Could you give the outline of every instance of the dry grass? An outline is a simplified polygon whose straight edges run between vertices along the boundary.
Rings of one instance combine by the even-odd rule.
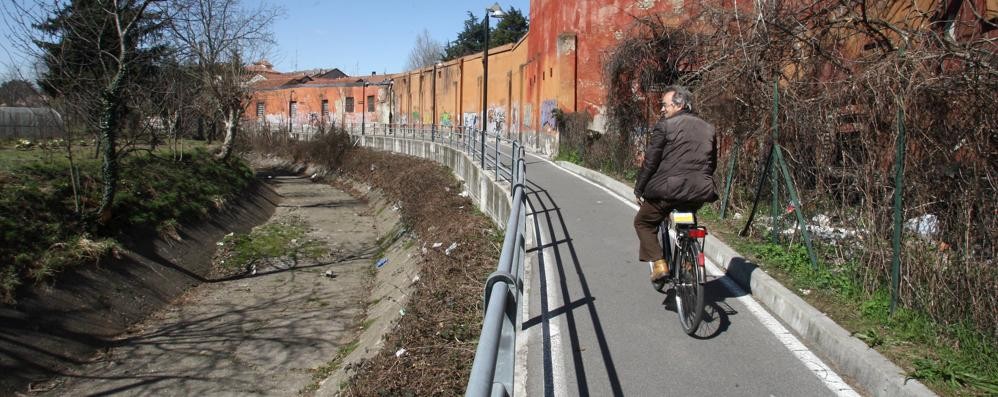
[[[334,130],[309,142],[291,142],[283,146],[251,145],[268,149],[269,153],[333,169],[350,179],[361,181],[383,192],[387,199],[400,204],[403,224],[417,239],[417,244],[440,242],[456,242],[459,246],[448,256],[441,250],[429,250],[422,256],[420,278],[398,325],[385,338],[384,345],[378,355],[362,363],[348,383],[342,385],[342,394],[352,396],[397,395],[461,395],[465,389],[481,325],[481,296],[485,278],[497,263],[501,236],[487,218],[477,211],[470,200],[458,195],[462,187],[446,168],[432,161],[351,147],[347,135]],[[394,353],[404,347],[408,353],[397,358]],[[266,142],[272,142],[271,137],[265,136]]]

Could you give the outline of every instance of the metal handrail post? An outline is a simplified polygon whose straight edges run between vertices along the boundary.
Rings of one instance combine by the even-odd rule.
[[[517,146],[517,142],[515,140],[512,145],[511,159],[510,170],[510,182],[512,186],[517,180],[515,167],[517,162],[516,163],[517,154],[516,150]]]
[[[517,302],[518,285],[508,285],[507,281],[501,279],[493,284],[488,292],[488,299],[483,324],[467,389],[466,396],[486,396],[492,390],[493,382],[497,380],[508,390],[512,390],[514,352],[509,348],[515,348],[515,323],[517,314],[516,305],[507,305],[507,300],[512,298],[513,302]],[[517,236],[515,232],[518,228],[519,212],[523,210],[523,192],[522,185],[515,185],[514,190],[513,206],[508,223],[496,274],[509,274],[512,269],[512,258]],[[508,350],[508,358],[503,359],[500,367],[499,356],[500,350]],[[497,375],[506,379],[495,379]]]

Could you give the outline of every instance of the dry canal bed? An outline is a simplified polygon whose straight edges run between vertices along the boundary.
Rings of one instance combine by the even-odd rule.
[[[315,384],[314,370],[324,365],[353,339],[363,319],[373,259],[379,234],[373,216],[365,203],[340,190],[323,183],[313,183],[306,177],[285,176],[272,179],[274,187],[283,199],[269,223],[299,220],[306,231],[306,237],[324,252],[316,258],[303,257],[258,261],[254,272],[243,277],[222,278],[192,288],[173,303],[134,327],[91,361],[71,371],[71,375],[31,386],[37,394],[47,395],[293,395]]]

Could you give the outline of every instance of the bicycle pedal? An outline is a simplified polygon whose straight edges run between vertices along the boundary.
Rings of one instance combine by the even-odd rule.
[[[667,293],[667,289],[665,287],[667,284],[665,279],[657,281],[652,281],[653,287],[656,291],[663,294]]]

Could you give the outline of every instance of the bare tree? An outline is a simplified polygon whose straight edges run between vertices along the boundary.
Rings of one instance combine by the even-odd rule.
[[[424,29],[416,38],[414,46],[410,52],[407,63],[406,68],[411,70],[431,66],[442,59],[444,52],[444,47],[440,42],[432,38],[428,30]]]
[[[272,43],[270,24],[281,14],[279,9],[262,7],[255,9],[244,8],[239,0],[179,0],[178,15],[173,18],[171,30],[183,47],[182,51],[186,60],[195,66],[191,71],[199,82],[205,100],[221,118],[225,126],[225,137],[218,158],[226,161],[231,154],[239,127],[240,118],[250,98],[250,89],[246,83],[244,67],[247,54],[261,53],[265,45]]]

